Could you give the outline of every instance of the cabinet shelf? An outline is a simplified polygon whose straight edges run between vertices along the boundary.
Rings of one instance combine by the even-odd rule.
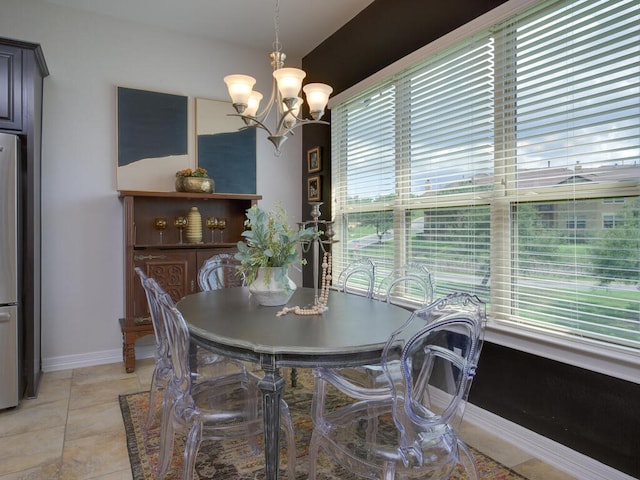
[[[123,190],[118,193],[123,202],[125,253],[125,315],[119,322],[123,338],[123,356],[126,372],[135,371],[135,343],[139,338],[153,333],[153,326],[148,321],[149,316],[147,300],[139,279],[134,270],[138,266],[146,275],[155,279],[175,301],[188,294],[198,292],[197,273],[204,262],[216,253],[233,253],[244,229],[245,214],[247,209],[256,204],[262,197],[258,195],[232,194],[204,194],[180,192],[152,192]],[[203,228],[203,243],[180,243],[180,231],[172,223],[177,216],[185,216],[194,205],[199,210],[204,222],[208,216],[223,217],[227,219],[223,242],[209,242],[211,235],[209,229]],[[158,242],[160,233],[155,227],[155,220],[158,216],[166,219],[167,227],[162,232],[162,243]],[[214,233],[219,238],[219,232]]]
[[[196,249],[232,248],[236,248],[237,242],[218,242],[214,243],[200,243],[196,244],[192,243],[174,244],[160,244],[156,243],[152,244],[135,244],[133,248],[136,250],[155,249],[160,250],[180,250],[187,249],[191,250]]]
[[[119,190],[119,197],[148,197],[156,199],[164,198],[183,199],[192,199],[197,201],[218,200],[248,200],[257,202],[258,200],[262,199],[262,195],[250,194],[214,193],[209,194],[205,193],[177,192],[161,192],[145,191],[123,190]]]

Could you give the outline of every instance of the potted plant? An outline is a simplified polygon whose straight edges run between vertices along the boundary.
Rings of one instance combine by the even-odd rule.
[[[199,167],[194,170],[190,168],[184,169],[176,172],[175,190],[179,192],[204,193],[213,193],[214,189],[214,180],[208,176],[207,170],[201,167]]]
[[[238,251],[234,257],[241,262],[239,268],[245,275],[250,290],[262,305],[271,306],[283,305],[287,303],[296,288],[295,284],[288,278],[288,267],[294,265],[301,265],[306,262],[300,256],[298,245],[300,241],[312,239],[316,234],[312,227],[302,230],[295,230],[289,226],[286,211],[281,207],[269,212],[265,211],[254,205],[246,211],[245,230],[242,234],[244,240],[237,243]]]

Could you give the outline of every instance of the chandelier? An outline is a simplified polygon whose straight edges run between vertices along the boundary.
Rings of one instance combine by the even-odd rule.
[[[264,129],[278,152],[282,144],[293,129],[302,125],[316,123],[329,124],[321,120],[330,95],[333,90],[329,85],[318,83],[311,83],[302,87],[302,82],[306,75],[305,71],[295,68],[284,68],[284,61],[287,57],[281,50],[281,45],[279,41],[279,4],[276,0],[274,19],[275,27],[275,41],[273,45],[274,50],[270,55],[273,79],[270,99],[263,109],[259,111],[259,105],[264,95],[252,89],[257,80],[249,75],[237,74],[229,75],[224,77],[233,105],[237,113],[248,127],[253,126]],[[300,97],[301,87],[304,92],[310,113],[311,119],[304,119],[301,115],[301,107],[305,101]],[[273,109],[275,113],[275,126],[272,131],[265,123]]]

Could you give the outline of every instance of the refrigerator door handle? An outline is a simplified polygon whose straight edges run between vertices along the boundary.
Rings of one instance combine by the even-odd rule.
[[[11,319],[11,315],[8,313],[4,312],[0,312],[0,323],[5,323],[10,321]]]

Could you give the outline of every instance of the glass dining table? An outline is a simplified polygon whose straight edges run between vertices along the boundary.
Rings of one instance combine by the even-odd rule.
[[[279,370],[284,367],[301,368],[359,366],[378,362],[385,344],[391,334],[409,319],[410,312],[400,307],[357,295],[330,291],[328,308],[323,314],[304,316],[291,313],[281,316],[276,315],[283,307],[261,307],[245,286],[198,293],[186,296],[176,304],[188,325],[193,343],[212,352],[258,364],[265,374],[259,384],[263,399],[265,465],[266,480],[278,479],[280,419],[280,401],[286,383]],[[313,304],[314,288],[298,288],[287,305],[304,307]]]

